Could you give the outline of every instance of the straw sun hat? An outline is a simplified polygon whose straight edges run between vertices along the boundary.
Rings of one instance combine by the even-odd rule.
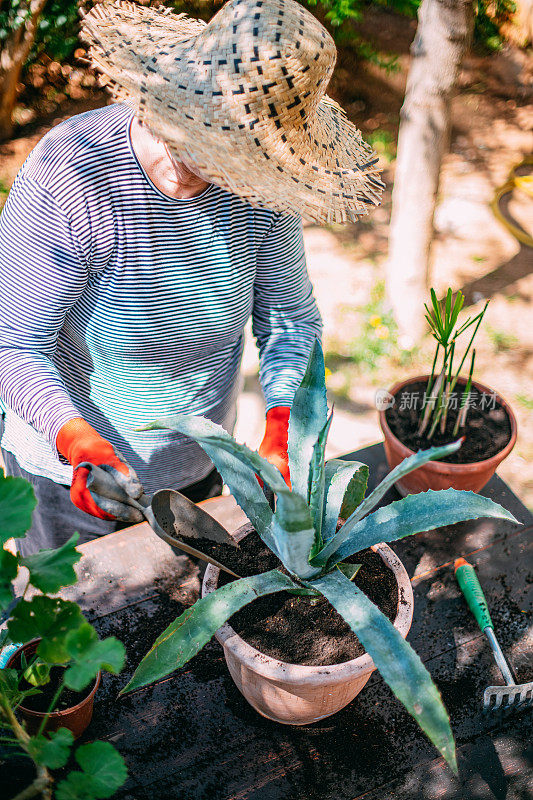
[[[375,154],[339,105],[324,94],[335,65],[336,49],[332,38],[316,18],[294,0],[229,0],[208,23],[130,2],[104,2],[94,7],[83,19],[82,35],[89,44],[92,64],[107,77],[114,99],[133,105],[140,119],[167,144],[172,155],[196,167],[203,178],[257,205],[294,214],[320,223],[354,220],[379,204],[382,188]]]

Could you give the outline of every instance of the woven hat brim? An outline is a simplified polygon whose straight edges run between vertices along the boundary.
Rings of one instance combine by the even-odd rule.
[[[196,89],[175,68],[174,60],[178,51],[194,55],[195,38],[206,28],[202,21],[124,2],[96,6],[84,19],[83,35],[90,45],[90,56],[94,66],[108,78],[108,87],[116,101],[128,103],[155,134],[165,141],[175,156],[196,167],[205,179],[230,191],[254,205],[292,214],[296,213],[311,221],[322,223],[354,221],[379,204],[383,188],[376,155],[337,103],[324,95],[307,127],[275,128],[270,120],[259,120],[252,130],[234,115],[230,104],[222,109],[203,95],[201,104]],[[201,65],[192,63],[196,79],[203,74]]]

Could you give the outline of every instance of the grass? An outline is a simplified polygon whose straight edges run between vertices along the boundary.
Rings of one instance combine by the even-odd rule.
[[[522,394],[515,396],[516,401],[525,408],[529,410],[533,410],[533,399]]]
[[[487,324],[485,327],[486,331],[495,353],[506,352],[515,348],[519,345],[519,341],[517,337],[505,331],[496,329]]]
[[[385,129],[365,134],[365,138],[371,145],[382,159],[388,163],[390,163],[396,159],[396,143],[392,134],[388,130]]]

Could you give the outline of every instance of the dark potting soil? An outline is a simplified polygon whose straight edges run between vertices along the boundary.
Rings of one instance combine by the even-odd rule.
[[[25,698],[22,704],[27,709],[39,712],[47,712],[50,705],[62,679],[65,669],[57,666],[51,669],[49,682],[39,688],[39,694],[32,695]],[[76,706],[84,700],[93,688],[94,681],[89,687],[81,692],[75,692],[65,687],[63,689],[58,702],[53,710],[60,711]],[[36,688],[23,679],[21,688],[24,692],[25,690]]]
[[[249,537],[241,542],[236,547],[222,543],[217,543],[209,539],[201,537],[187,537],[182,535],[178,538],[186,544],[213,558],[230,569],[236,574],[242,577],[249,575],[256,574],[264,570],[259,569],[254,571],[254,560],[253,547],[249,541]],[[273,554],[274,566],[280,564]],[[268,570],[274,567],[267,567]]]
[[[314,605],[307,597],[297,597],[284,591],[255,600],[229,619],[229,624],[247,642],[258,650],[272,657],[290,663],[320,666],[332,665],[356,658],[365,652],[364,648],[341,616],[324,599]],[[362,563],[354,581],[385,614],[392,622],[396,616],[398,603],[398,588],[393,572],[386,566],[379,555],[368,549],[350,558],[351,563]],[[242,561],[240,574],[257,574],[280,566],[280,562],[253,531],[241,543],[241,547],[246,553],[249,571],[244,571]],[[231,576],[221,573],[220,585],[231,582]]]
[[[426,435],[420,436],[417,433],[426,386],[426,382],[413,382],[395,395],[395,404],[386,410],[386,420],[393,434],[405,445],[414,451],[450,443],[463,435],[466,437],[460,449],[455,453],[442,459],[443,462],[462,464],[483,461],[497,454],[507,445],[511,437],[511,424],[507,413],[501,404],[493,400],[491,395],[485,394],[485,400],[479,390],[473,389],[465,429],[460,429],[457,436],[452,435],[459,409],[449,408],[445,432],[441,435],[439,425],[430,441]],[[456,385],[458,406],[460,406],[464,385]]]

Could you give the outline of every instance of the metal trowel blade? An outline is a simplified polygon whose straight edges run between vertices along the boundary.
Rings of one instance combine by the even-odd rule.
[[[182,537],[189,539],[197,539],[199,544],[202,539],[208,539],[218,544],[226,544],[238,550],[238,545],[230,536],[224,527],[198,506],[179,492],[167,488],[156,492],[153,496],[151,505],[153,513],[158,524],[168,536],[174,540],[176,545],[189,554],[213,564],[228,573],[235,577],[240,577],[226,566],[189,543],[182,542]]]

